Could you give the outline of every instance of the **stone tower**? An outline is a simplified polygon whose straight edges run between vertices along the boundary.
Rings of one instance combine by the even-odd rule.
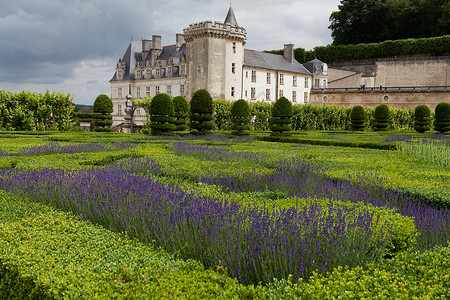
[[[199,89],[205,89],[209,91],[213,99],[219,98],[223,99],[232,100],[242,98],[242,82],[244,58],[244,47],[246,40],[246,32],[244,28],[238,26],[234,13],[231,6],[223,23],[219,22],[205,21],[189,25],[189,27],[184,29],[184,36],[186,43],[186,61],[188,62],[186,84],[186,97],[191,98],[194,92]]]

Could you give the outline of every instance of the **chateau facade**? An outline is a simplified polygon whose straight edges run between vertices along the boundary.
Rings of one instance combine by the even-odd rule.
[[[124,122],[125,112],[125,103],[127,98],[142,99],[148,96],[152,97],[159,93],[167,93],[173,97],[182,96],[190,99],[196,90],[205,89],[209,91],[214,100],[218,98],[229,100],[265,101],[272,102],[283,96],[295,103],[307,103],[310,99],[311,88],[327,88],[327,65],[317,59],[302,65],[294,59],[294,44],[284,44],[284,56],[244,49],[246,41],[246,30],[238,25],[231,6],[224,22],[205,21],[189,25],[181,34],[176,34],[176,45],[162,46],[161,36],[153,35],[151,40],[132,41],[122,58],[118,61],[115,74],[110,81],[111,97],[114,108],[113,117],[114,127]],[[145,119],[145,112],[138,108],[134,114],[134,122],[140,126]]]

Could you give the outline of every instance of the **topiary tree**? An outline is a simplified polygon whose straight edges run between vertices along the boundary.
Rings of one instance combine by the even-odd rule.
[[[175,130],[178,131],[183,131],[187,129],[188,128],[189,112],[189,103],[184,97],[180,96],[177,96],[172,99],[174,107],[174,120]]]
[[[435,113],[434,130],[441,133],[449,132],[450,130],[450,103],[446,102],[442,102],[437,105],[435,109]]]
[[[153,135],[168,134],[175,129],[175,125],[173,124],[174,106],[171,97],[167,94],[161,93],[156,95],[152,99],[150,107],[150,122],[151,134]]]
[[[365,111],[363,107],[359,105],[352,107],[351,116],[351,126],[352,130],[357,131],[363,131],[365,127],[366,117]]]
[[[246,130],[250,130],[250,109],[248,103],[244,99],[240,99],[232,103],[231,112],[231,125],[232,133],[236,135],[244,135]]]
[[[111,100],[107,95],[103,94],[101,94],[95,100],[93,109],[94,113],[109,114],[113,112],[113,105]]]
[[[280,97],[274,104],[272,111],[272,116],[269,121],[269,127],[271,131],[281,133],[285,131],[291,131],[292,129],[291,125],[292,121],[293,111],[292,104],[286,97]]]
[[[389,126],[389,107],[385,104],[380,104],[375,108],[374,117],[375,121],[374,126],[374,130],[377,131],[387,131]]]
[[[190,107],[190,128],[192,133],[199,133],[203,134],[213,130],[214,129],[213,114],[214,111],[213,106],[213,101],[208,91],[202,89],[196,91],[193,96],[191,100]]]
[[[113,105],[111,100],[106,94],[100,94],[96,99],[94,103],[93,112],[99,114],[95,120],[91,121],[91,131],[104,132],[111,132],[112,130],[111,126],[113,123],[111,114],[113,111]]]
[[[417,132],[422,133],[431,129],[431,113],[429,107],[425,105],[420,105],[415,108],[414,117],[414,128]]]

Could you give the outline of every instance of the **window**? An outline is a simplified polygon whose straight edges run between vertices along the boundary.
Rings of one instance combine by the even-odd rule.
[[[320,86],[320,80],[319,79],[315,79],[314,83],[314,87],[317,88],[321,87]]]
[[[182,76],[186,75],[186,67],[184,64],[180,66],[180,75]]]
[[[270,101],[270,89],[266,89],[266,100],[269,101]],[[269,72],[268,74],[270,74]]]
[[[118,88],[118,98],[122,98],[122,88]]]
[[[256,99],[256,88],[252,87],[251,90],[251,99],[254,100]]]
[[[170,95],[171,95],[171,85],[168,85],[167,88],[167,94]]]
[[[135,113],[136,113],[137,116],[140,116],[140,109],[136,109]]]
[[[248,92],[249,91],[245,90],[245,97],[248,97]]]
[[[201,75],[203,73],[203,69],[202,66],[198,65],[200,66],[197,66],[197,75]]]
[[[155,92],[156,94],[160,93],[160,87],[158,86],[155,87]]]
[[[150,97],[150,87],[146,87],[146,97]]]
[[[235,74],[235,63],[232,63],[232,73]]]
[[[233,54],[234,53],[236,53],[236,42],[233,42],[232,47]]]
[[[160,69],[158,68],[156,69],[155,70],[155,77],[159,78],[160,76]]]
[[[246,78],[248,78],[248,71],[246,71]]]
[[[137,87],[136,90],[136,98],[140,98],[140,87]]]
[[[297,87],[297,76],[293,76],[293,86],[296,87]]]
[[[235,87],[231,87],[231,97],[234,97],[235,95]]]
[[[308,82],[309,82],[308,78],[305,78],[305,88],[308,88],[309,86]]]
[[[280,74],[279,76],[280,80],[280,84],[279,82],[280,85],[284,85],[284,74]]]
[[[256,71],[252,71],[251,76],[251,82],[256,82]]]
[[[284,95],[283,94],[283,90],[279,90],[279,97],[283,97]]]
[[[185,90],[185,85],[181,85],[180,88],[180,92],[181,96],[184,96]]]
[[[267,73],[267,76],[266,83],[269,84],[271,83],[271,73]]]
[[[308,92],[304,92],[304,102],[307,103],[308,101]]]
[[[148,68],[145,72],[145,78],[147,79],[151,78],[151,70],[149,69]]]
[[[297,101],[296,97],[297,99],[297,96],[296,91],[293,91],[292,94],[292,102],[296,103]]]
[[[167,76],[165,77],[171,77],[172,75],[172,67],[170,66],[168,67],[167,68]]]
[[[118,115],[122,115],[122,105],[118,105],[117,115],[118,113]]]

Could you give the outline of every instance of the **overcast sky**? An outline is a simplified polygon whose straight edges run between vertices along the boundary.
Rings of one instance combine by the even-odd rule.
[[[71,92],[75,104],[92,104],[97,96],[102,93],[110,95],[109,81],[114,73],[117,60],[122,57],[131,40],[151,39],[151,35],[162,35],[162,45],[169,45],[175,43],[175,34],[183,31],[189,24],[205,20],[224,21],[230,5],[230,1],[208,0],[164,0],[17,0],[11,1],[1,0],[0,13],[0,88],[17,92],[24,90],[44,92],[48,89],[64,93]],[[285,43],[292,43],[309,51],[317,46],[324,46],[332,43],[329,19],[331,12],[336,10],[341,0],[233,0],[232,5],[238,24],[247,30],[247,41],[246,48],[260,51],[282,49]]]

